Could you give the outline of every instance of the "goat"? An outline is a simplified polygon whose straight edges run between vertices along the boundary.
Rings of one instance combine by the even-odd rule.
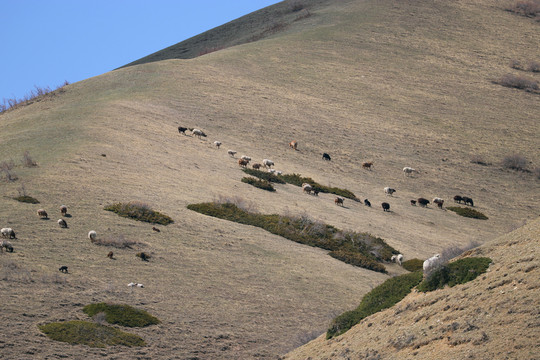
[[[234,157],[237,152],[233,150],[228,150],[227,154],[228,153],[231,157]]]
[[[410,202],[412,206],[416,206],[417,200],[410,200]]]
[[[364,200],[364,205],[370,207],[371,207],[371,204],[369,200],[367,199]]]
[[[440,209],[442,209],[444,202],[444,200],[440,198],[436,197],[437,198],[434,198],[432,202],[437,205]]]
[[[207,137],[207,135],[202,131],[198,129],[193,129],[192,131],[192,135],[194,135],[200,139],[202,137]]]
[[[268,159],[264,159],[262,162],[265,167],[268,168],[272,168],[270,167],[274,166],[274,162]]]
[[[470,206],[474,206],[474,204],[473,199],[469,197],[463,196],[462,199],[465,205],[469,205],[470,203]]]
[[[327,153],[323,153],[322,155],[322,159],[324,160],[331,161],[331,158],[329,154]]]
[[[242,155],[241,158],[242,159],[248,162],[248,164],[251,160],[251,157],[244,155]]]
[[[343,207],[344,205],[344,198],[340,197],[336,197],[335,200],[335,204],[339,206],[339,205]]]
[[[187,129],[188,131],[188,128],[179,126],[178,129],[179,133],[181,133],[185,135],[186,135],[185,132]]]
[[[63,219],[59,219],[57,222],[60,227],[63,228],[67,228],[68,226],[67,227],[67,222]]]
[[[113,251],[111,251],[107,254],[107,258],[112,259],[114,259],[114,255]]]
[[[59,269],[60,272],[64,273],[68,273],[68,267],[64,265],[65,266],[61,266]]]
[[[362,168],[366,169],[371,170],[372,165],[373,167],[373,162],[365,162],[362,164]]]
[[[154,226],[153,225],[152,230],[156,232],[160,232],[160,230]]]
[[[67,214],[67,206],[63,205],[61,205],[60,208],[61,214],[62,216],[66,216]]]
[[[461,203],[462,200],[463,202],[463,200],[462,196],[458,195],[457,195],[453,197],[454,201],[454,202]]]
[[[417,201],[420,206],[425,207],[430,203],[429,200],[428,200],[424,198],[418,198]]]
[[[37,213],[40,218],[44,219],[48,219],[48,215],[46,211],[44,209],[40,209],[36,211],[38,212]]]
[[[219,149],[219,147],[220,147],[222,143],[219,141],[214,141],[214,145]]]
[[[393,192],[394,193],[397,191],[394,189],[389,187],[385,187],[384,190],[385,194],[388,195],[393,196]]]
[[[318,188],[314,188],[313,190],[313,194],[316,196],[318,196],[318,195],[320,191]]]
[[[417,172],[416,171],[414,168],[410,167],[404,167],[403,169],[403,173],[407,176],[411,175],[413,172]]]
[[[386,202],[383,202],[381,205],[383,209],[383,211],[390,211],[390,204]]]
[[[262,165],[259,163],[254,163],[253,165],[252,163],[252,168],[257,170],[261,168]]]
[[[289,143],[290,148],[295,149],[293,150],[297,150],[297,146],[298,144],[296,140],[294,140]]]
[[[242,167],[246,168],[249,162],[249,161],[242,159],[238,159],[238,164]]]

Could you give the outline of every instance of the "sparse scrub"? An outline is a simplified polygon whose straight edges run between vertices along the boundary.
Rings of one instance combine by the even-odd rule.
[[[522,69],[522,65],[520,61],[516,59],[512,59],[509,64],[510,67],[517,70],[521,70]]]
[[[120,216],[130,218],[135,220],[157,224],[166,225],[173,223],[173,220],[168,216],[160,213],[151,209],[149,205],[141,202],[130,202],[128,203],[118,203],[106,206],[104,210],[115,212]]]
[[[539,90],[538,82],[533,79],[528,78],[511,74],[506,74],[499,79],[496,83],[506,87],[515,88],[525,90],[531,92],[535,92]]]
[[[290,8],[292,12],[296,12],[300,11],[304,9],[304,5],[303,1],[299,0],[293,0],[292,2],[291,0]]]
[[[0,165],[0,173],[4,173],[4,179],[8,182],[12,182],[17,180],[18,176],[13,172],[14,164],[13,160],[8,160],[10,161],[3,161]]]
[[[507,10],[516,14],[529,17],[535,17],[540,15],[540,0],[530,0],[528,1],[515,1],[514,3],[507,7]]]
[[[332,226],[315,221],[306,216],[293,217],[274,214],[268,215],[253,213],[241,209],[231,202],[225,203],[205,203],[188,205],[188,209],[207,215],[248,225],[260,227],[272,233],[302,244],[322,248],[333,252],[332,256],[348,263],[381,272],[386,272],[385,268],[379,261],[389,261],[392,255],[399,252],[386,244],[384,240],[366,233],[344,232]]]
[[[9,281],[13,281],[26,283],[33,282],[33,280],[31,276],[30,271],[24,268],[14,261],[10,260],[4,260],[0,262],[0,280]],[[0,251],[0,255],[4,252]]]
[[[24,152],[22,162],[24,167],[36,167],[37,165],[37,164],[30,155],[29,151],[28,150]]]
[[[330,187],[321,185],[316,182],[311,178],[303,177],[299,174],[284,174],[280,176],[287,183],[301,187],[303,183],[307,183],[311,185],[313,189],[323,193],[330,193],[357,201],[359,201],[355,194],[348,190],[335,187]]]
[[[138,257],[142,260],[145,261],[150,261],[148,260],[152,257],[144,252],[140,252],[136,254],[136,257]]]
[[[530,61],[527,66],[527,71],[534,72],[540,72],[540,62],[536,61]]]
[[[483,220],[487,220],[488,218],[486,215],[476,210],[468,208],[460,207],[447,207],[448,210],[455,212],[459,215],[465,217],[479,219]]]
[[[151,315],[146,311],[134,308],[128,305],[101,303],[89,304],[83,308],[83,312],[87,314],[88,316],[93,317],[98,314],[102,313],[106,314],[104,320],[111,324],[121,325],[127,327],[144,327],[160,323],[159,319]]]
[[[365,318],[373,314],[390,307],[402,300],[412,289],[422,281],[422,272],[419,271],[390,278],[380,285],[376,287],[364,296],[359,306],[354,310],[346,312],[340,315],[333,320],[331,325],[327,332],[327,339],[340,335],[344,333]]]
[[[470,257],[466,258],[460,259],[447,265],[444,265],[427,276],[425,280],[418,286],[418,290],[425,292],[432,291],[443,288],[446,284],[451,287],[474,280],[477,276],[485,272],[492,260],[490,258],[482,257]]]
[[[533,172],[533,173],[536,178],[536,179],[540,180],[540,167],[538,167],[534,169]]]
[[[66,342],[70,344],[80,344],[92,347],[104,348],[108,345],[121,345],[130,347],[137,346],[145,346],[144,340],[137,335],[127,333],[112,327],[85,321],[69,321],[67,322],[51,323],[38,326],[38,328],[50,338],[57,341]]]
[[[22,202],[34,204],[36,204],[40,202],[36,199],[28,195],[25,188],[24,183],[21,183],[21,187],[17,189],[19,196],[12,198],[15,200]]]
[[[517,154],[515,154],[510,156],[506,156],[502,161],[502,166],[505,168],[511,169],[519,171],[523,171],[526,170],[527,164],[527,160],[524,156]]]
[[[287,183],[285,181],[275,174],[264,171],[253,169],[248,168],[244,168],[241,170],[252,176],[254,176],[262,180],[275,183],[283,184]]]
[[[246,200],[239,196],[226,196],[220,195],[216,198],[214,198],[214,204],[231,204],[246,212],[253,213],[257,213],[256,203]]]
[[[269,182],[265,180],[258,179],[251,177],[244,177],[240,180],[243,182],[249,184],[258,188],[272,192],[276,191],[272,184]]]
[[[422,260],[415,258],[416,259],[411,259],[403,262],[402,265],[402,267],[411,272],[413,272],[418,271],[423,269],[423,260]]]
[[[94,244],[104,246],[111,246],[117,248],[132,248],[133,246],[138,244],[138,242],[130,239],[126,239],[124,235],[121,234],[117,235],[106,235],[102,237],[98,237],[90,241]]]
[[[485,166],[491,165],[491,163],[487,162],[484,158],[483,156],[479,155],[472,155],[471,158],[471,163],[477,164]]]
[[[3,97],[3,101],[0,105],[0,114],[10,109],[15,108],[19,106],[28,105],[34,102],[40,100],[46,96],[51,96],[65,91],[64,86],[69,85],[69,82],[66,80],[62,85],[53,90],[48,86],[43,88],[37,86],[23,97],[19,99],[15,97],[7,99]]]

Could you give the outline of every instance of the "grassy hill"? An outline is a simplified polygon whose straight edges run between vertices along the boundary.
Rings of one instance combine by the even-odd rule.
[[[348,265],[328,256],[325,251],[297,244],[261,229],[212,218],[187,210],[186,205],[240,196],[246,205],[264,214],[304,215],[342,229],[369,233],[382,238],[409,258],[425,258],[447,247],[488,241],[539,215],[540,186],[533,173],[512,171],[499,165],[504,157],[515,153],[527,157],[530,171],[540,166],[536,115],[540,109],[539,94],[499,86],[493,82],[508,72],[539,79],[539,75],[509,68],[510,59],[536,60],[540,33],[534,20],[508,13],[497,1],[451,2],[437,1],[317,1],[308,6],[309,16],[297,20],[288,2],[249,16],[267,16],[268,22],[255,17],[252,25],[262,34],[287,4],[287,24],[253,42],[248,27],[227,24],[240,30],[236,34],[217,28],[212,38],[225,49],[192,58],[201,49],[194,47],[189,59],[178,59],[171,53],[67,86],[64,93],[0,114],[0,161],[13,162],[14,182],[2,182],[1,226],[14,228],[19,239],[12,242],[16,252],[0,254],[0,299],[5,305],[0,317],[11,345],[3,348],[7,357],[66,355],[70,358],[96,356],[171,358],[263,358],[282,354],[323,333],[333,316],[355,307],[364,294],[389,276]],[[142,349],[111,348],[99,350],[53,342],[42,336],[36,325],[79,319],[82,307],[93,302],[125,303],[150,312],[163,321],[153,329],[134,330],[148,345]],[[240,182],[244,174],[226,150],[233,149],[258,161],[269,157],[283,173],[299,173],[325,185],[349,189],[362,199],[369,198],[374,207],[346,200],[343,208],[335,206],[332,195],[309,196],[293,185],[277,185],[273,194]],[[151,225],[125,218],[104,210],[105,205],[138,200],[175,220],[155,233]],[[456,193],[474,198],[475,208],[488,216],[486,221],[461,217],[451,211],[410,206],[409,199],[443,197],[448,205]],[[86,237],[89,230],[97,230],[98,236],[137,242],[132,248],[117,249],[93,244]],[[209,136],[201,140],[177,133],[178,125],[200,128]],[[25,192],[41,201],[39,205],[13,201],[24,185]],[[68,205],[67,230],[57,226],[60,204]],[[27,150],[39,166],[23,168],[21,160]],[[408,165],[420,170],[414,177],[405,177],[400,169]],[[48,211],[50,220],[40,220],[35,213],[40,207]],[[361,168],[362,161],[375,161],[372,172]],[[384,195],[385,185],[398,189],[392,198]],[[149,262],[141,261],[135,254],[142,251],[152,256]],[[472,156],[481,156],[489,166],[471,163]],[[391,204],[391,213],[384,213],[379,205],[385,200]],[[390,275],[404,273],[401,268],[387,264]],[[128,282],[144,283],[145,288],[129,290]],[[70,267],[68,276],[57,272],[61,264]],[[286,144],[296,138],[299,151],[294,151]],[[332,154],[331,163],[320,159],[323,152]],[[219,150],[213,146],[214,139],[224,143]],[[116,261],[105,257],[113,249]]]

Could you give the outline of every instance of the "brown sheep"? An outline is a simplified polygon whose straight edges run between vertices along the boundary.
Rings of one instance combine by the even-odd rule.
[[[111,251],[107,254],[107,258],[112,259],[114,259],[114,255],[113,251]]]
[[[252,166],[252,168],[258,170],[260,169],[262,165],[259,163],[254,163]]]
[[[340,206],[344,206],[344,198],[340,197],[336,197],[335,200],[335,204],[339,206],[340,204]]]
[[[238,163],[240,166],[246,168],[248,164],[250,162],[244,159],[240,159],[239,158]]]
[[[47,219],[48,217],[48,216],[47,212],[43,209],[39,209],[38,211],[37,209],[37,213],[39,217],[43,219]]]
[[[297,150],[297,148],[298,142],[295,140],[291,141],[289,144],[290,148],[295,149],[293,150]]]

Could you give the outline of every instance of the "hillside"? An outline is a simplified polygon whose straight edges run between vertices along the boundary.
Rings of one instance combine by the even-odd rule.
[[[425,258],[448,247],[488,242],[540,215],[540,183],[533,173],[503,169],[501,159],[515,153],[527,157],[529,170],[540,167],[537,115],[540,109],[539,94],[499,86],[492,81],[509,72],[522,74],[508,66],[510,59],[538,60],[539,24],[508,12],[497,1],[352,1],[315,1],[309,15],[264,38],[189,59],[172,58],[129,66],[64,87],[64,92],[0,114],[0,158],[19,179],[9,183],[2,171],[0,218],[2,227],[12,227],[17,233],[13,253],[0,253],[0,301],[4,304],[0,319],[4,327],[0,358],[82,358],[107,356],[117,358],[193,358],[208,359],[269,358],[284,354],[325,331],[332,317],[356,306],[365,293],[391,276],[405,271],[396,265],[386,264],[389,276],[349,265],[328,256],[324,250],[297,244],[261,229],[205,216],[187,209],[187,205],[235,196],[262,213],[310,217],[342,229],[369,233],[382,238],[409,258]],[[89,302],[121,302],[150,311],[162,324],[135,330],[149,344],[142,348],[111,347],[103,349],[53,342],[36,328],[46,322],[87,319],[80,309]],[[293,185],[278,185],[273,194],[242,183],[237,158],[244,153],[255,160],[272,159],[277,170],[309,176],[321,183],[351,190],[361,199],[370,198],[373,208],[346,199],[344,208],[335,206],[333,195],[309,196]],[[175,222],[152,232],[152,225],[123,218],[103,209],[106,204],[139,200],[172,217]],[[488,220],[465,219],[450,211],[410,206],[409,199],[441,197],[450,205],[455,194],[469,195]],[[123,238],[139,242],[130,250],[93,245],[86,237],[90,229],[102,237]],[[200,139],[177,133],[178,125],[202,129],[209,137]],[[58,228],[59,205],[69,206],[68,229]],[[11,199],[23,190],[41,202],[33,205]],[[39,166],[24,168],[20,161],[27,150]],[[412,166],[420,172],[411,178],[401,173],[404,166]],[[49,212],[50,220],[40,220],[35,211],[41,207]],[[134,255],[142,250],[153,257],[145,263]],[[490,166],[471,163],[471,156],[481,156]],[[398,189],[392,198],[383,194],[385,185]],[[375,161],[371,172],[360,167],[363,161]],[[145,288],[129,290],[128,282],[144,283]],[[388,200],[392,212],[383,213],[380,203]],[[286,145],[295,138],[300,143],[297,152]],[[330,162],[320,159],[323,151],[333,155]],[[60,265],[69,266],[69,274],[58,273]],[[227,155],[228,148],[239,152],[234,159]],[[219,150],[212,144],[216,139],[224,143]],[[105,257],[113,249],[116,261]],[[525,74],[539,80],[538,72]],[[242,32],[232,40],[250,36]]]
[[[489,257],[494,261],[486,274],[469,283],[428,293],[413,292],[394,307],[365,319],[359,324],[340,337],[330,340],[321,337],[287,355],[284,359],[431,359],[438,358],[461,359],[489,359],[498,358],[521,359],[536,359],[538,354],[540,327],[538,320],[538,311],[540,280],[539,272],[540,260],[540,218],[514,231],[469,252],[463,256],[480,256]]]

